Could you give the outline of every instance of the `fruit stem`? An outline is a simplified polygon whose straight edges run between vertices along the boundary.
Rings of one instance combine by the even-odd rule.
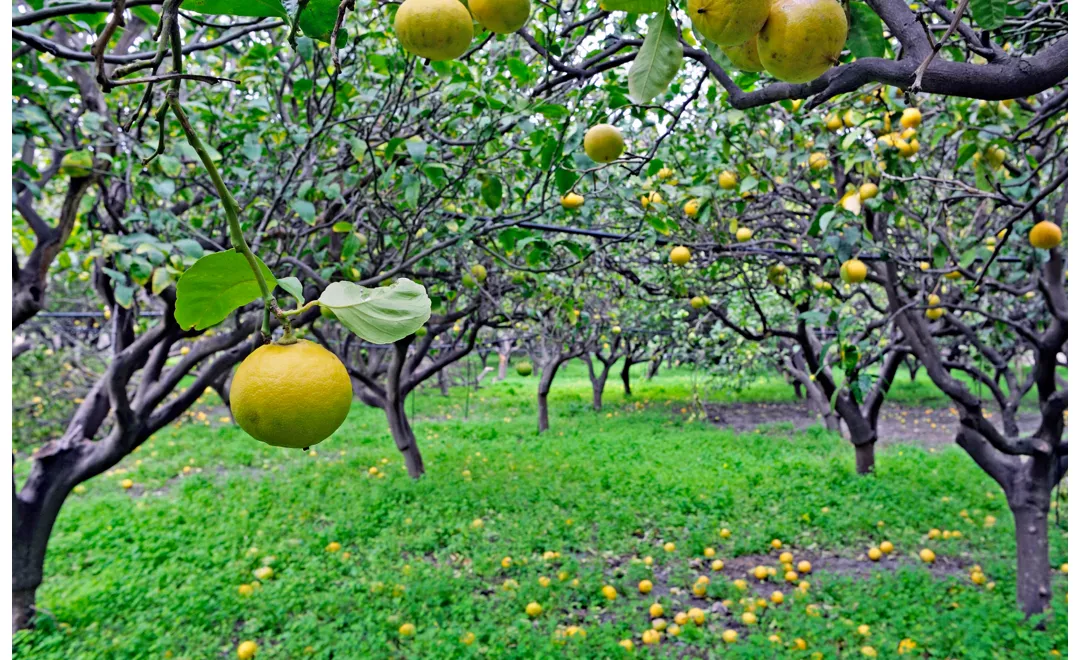
[[[279,308],[259,267],[259,263],[246,241],[239,220],[239,207],[222,178],[208,152],[186,116],[179,101],[178,91],[172,88],[167,94],[168,103],[179,121],[187,139],[202,161],[222,201],[229,227],[230,239],[234,248],[245,257],[254,274],[265,303],[262,331],[264,336],[269,337],[271,333],[270,320],[270,313],[274,312],[284,328],[286,338],[291,338],[292,333],[288,320]]]
[[[316,300],[312,300],[297,308],[292,310],[278,310],[279,314],[286,317],[290,317],[298,315],[305,311],[320,303]]]

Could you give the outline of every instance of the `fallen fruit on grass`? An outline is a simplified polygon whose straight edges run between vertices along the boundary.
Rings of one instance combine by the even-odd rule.
[[[721,636],[723,641],[728,644],[735,643],[738,638],[738,632],[732,629],[727,629],[723,631]]]
[[[265,581],[270,579],[273,577],[274,573],[273,569],[268,566],[263,566],[254,570],[253,573],[254,577],[261,581]]]
[[[256,439],[273,446],[292,448],[304,448],[317,444],[332,434],[347,417],[353,396],[351,380],[343,364],[335,355],[318,344],[305,340],[298,340],[291,344],[268,344],[257,349],[243,361],[234,375],[230,392],[230,402],[233,416],[244,431]]]
[[[868,550],[867,555],[870,560],[876,562],[880,560],[882,556],[882,553],[880,549],[875,547]]]
[[[534,618],[542,614],[543,610],[542,606],[534,601],[526,605],[525,611],[528,617]]]
[[[811,562],[804,560],[799,562],[798,563],[796,569],[801,573],[807,573],[811,572],[812,568]]]
[[[649,614],[651,618],[657,618],[663,616],[664,612],[663,606],[659,603],[653,603],[649,609]]]
[[[895,550],[894,546],[892,542],[885,540],[878,546],[882,553],[886,554],[890,554]]]
[[[792,553],[785,551],[779,555],[778,561],[783,564],[788,564],[793,563],[794,559]]]
[[[774,604],[778,605],[784,603],[784,594],[779,591],[774,591],[770,596],[770,601]]]
[[[603,596],[610,601],[616,600],[617,595],[617,591],[613,586],[609,585],[605,585],[601,591]]]
[[[643,644],[650,645],[657,644],[660,640],[660,633],[654,629],[650,629],[643,632],[641,636]]]
[[[704,625],[705,621],[705,613],[702,609],[694,607],[690,609],[687,613],[688,618],[692,621],[699,626]]]
[[[712,562],[711,567],[713,571],[719,571],[723,570],[724,566],[724,561],[717,559]]]
[[[652,591],[653,585],[651,581],[647,580],[643,580],[639,582],[638,588],[640,593],[644,594],[648,594]]]
[[[240,643],[236,649],[236,653],[239,660],[249,660],[255,657],[258,650],[258,645],[253,641],[247,640]]]
[[[934,552],[928,548],[924,548],[919,552],[919,556],[921,560],[925,563],[932,563],[936,560],[936,556]]]
[[[414,624],[410,623],[404,623],[399,627],[398,631],[400,636],[405,637],[409,637],[414,636],[416,632],[416,628]]]

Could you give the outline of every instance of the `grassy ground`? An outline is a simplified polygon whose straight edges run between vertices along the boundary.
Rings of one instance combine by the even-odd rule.
[[[119,467],[69,499],[55,528],[39,602],[46,612],[37,630],[16,637],[15,656],[25,658],[232,658],[240,640],[255,640],[262,658],[624,657],[618,641],[631,638],[640,656],[840,658],[895,655],[902,640],[914,641],[913,657],[1035,658],[1067,653],[1066,579],[1055,577],[1054,612],[1043,631],[1019,617],[1013,606],[1013,525],[1002,493],[958,448],[932,451],[904,444],[880,450],[876,476],[856,478],[851,448],[820,428],[798,433],[775,430],[738,435],[682,419],[676,410],[689,399],[691,380],[686,373],[664,372],[650,384],[637,379],[635,397],[625,400],[616,381],[609,384],[605,412],[594,414],[582,368],[576,366],[554,384],[552,430],[541,438],[535,433],[534,379],[514,377],[469,395],[457,388],[448,399],[426,389],[415,401],[416,430],[428,467],[428,477],[414,483],[404,473],[380,412],[356,404],[343,429],[309,454],[263,447],[212,411],[161,432]],[[688,625],[651,648],[640,643],[653,602],[663,604],[667,621],[693,606],[707,611],[705,626]],[[784,582],[780,551],[813,561],[805,593]],[[766,379],[748,390],[717,395],[744,400],[790,398],[790,387]],[[741,622],[748,604],[777,590],[785,602],[756,610],[757,624]],[[888,540],[897,550],[879,565],[865,560],[867,546]],[[1051,562],[1066,562],[1066,532],[1051,529]],[[274,570],[249,597],[238,591],[263,564]],[[758,564],[778,569],[778,575],[761,584],[746,572]],[[896,391],[925,405],[927,390],[917,382]],[[994,587],[973,585],[968,575],[972,565],[980,564]],[[960,539],[927,540],[930,528],[962,531]],[[939,560],[929,569],[916,558],[922,547],[933,548]],[[704,598],[691,593],[699,574],[712,578]],[[711,546],[726,567],[715,573],[703,553]],[[405,622],[415,625],[415,636],[404,638],[397,631]],[[544,608],[536,619],[524,614],[530,601]],[[655,583],[648,597],[636,589],[643,578]],[[736,643],[720,641],[725,628],[739,632]],[[617,588],[615,601],[603,598],[603,585]],[[118,486],[127,477],[136,483],[129,492]],[[586,634],[566,635],[572,625]]]

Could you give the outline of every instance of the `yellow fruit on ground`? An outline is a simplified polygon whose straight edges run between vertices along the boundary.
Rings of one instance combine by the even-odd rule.
[[[702,609],[694,607],[690,609],[687,613],[688,618],[692,621],[699,626],[704,625],[705,621],[705,613]]]
[[[660,634],[657,630],[649,629],[642,633],[641,637],[644,644],[648,645],[652,645],[657,644],[660,640]]]
[[[728,644],[735,643],[738,638],[738,632],[732,629],[727,629],[723,631],[721,636],[723,641]]]
[[[718,182],[721,188],[725,190],[730,190],[736,188],[738,179],[736,175],[729,171],[723,171],[719,176]]]
[[[1060,571],[1064,574],[1068,575],[1068,563],[1063,563],[1060,567]]]
[[[700,204],[699,200],[694,199],[686,202],[683,208],[684,213],[691,218],[696,218],[699,212],[700,208]]]
[[[255,657],[259,646],[253,641],[248,640],[240,643],[236,650],[237,657],[241,660],[249,660]]]
[[[663,631],[667,628],[668,624],[666,620],[662,618],[656,618],[651,623],[653,630],[658,631]]]
[[[647,209],[653,206],[663,204],[663,199],[659,192],[654,191],[640,197],[640,200],[643,208]]]
[[[460,639],[461,643],[467,646],[471,645],[475,642],[476,638],[475,634],[471,632],[466,632]]]
[[[717,559],[712,562],[711,567],[713,571],[719,571],[723,570],[724,566],[724,561]]]
[[[1062,231],[1059,226],[1052,222],[1044,220],[1034,225],[1029,233],[1029,241],[1032,246],[1039,249],[1052,249],[1060,245],[1062,238]]]
[[[647,580],[643,580],[639,582],[638,588],[640,593],[644,594],[648,594],[652,591],[653,585],[651,581]]]
[[[230,395],[233,416],[242,429],[256,439],[273,446],[292,448],[304,448],[318,443],[330,436],[346,418],[353,398],[352,384],[345,367],[335,355],[318,344],[302,339],[288,345],[268,344],[257,349],[243,361],[233,377]]]
[[[685,266],[691,259],[691,254],[689,249],[683,246],[676,246],[671,251],[669,255],[670,261],[677,266]],[[674,545],[669,543],[665,545],[665,550],[667,550],[667,545],[672,545],[672,550],[668,550],[669,552],[674,549]]]
[[[917,108],[908,108],[903,111],[900,122],[903,127],[909,129],[915,128],[921,125],[922,119],[921,111]]]
[[[970,577],[973,583],[979,585],[983,585],[986,583],[987,579],[984,573],[980,571],[972,571]]]
[[[875,198],[879,193],[879,189],[878,185],[872,182],[868,182],[861,185],[859,189],[859,196],[863,201]]]
[[[764,580],[768,578],[768,568],[759,565],[753,569],[752,573],[755,578],[759,580]]]
[[[409,637],[415,635],[416,631],[415,625],[411,623],[405,623],[400,626],[398,630],[399,634],[403,637]]]
[[[907,637],[900,642],[898,646],[897,653],[901,655],[906,654],[912,651],[916,648],[917,644],[912,640]]]
[[[748,72],[760,72],[764,70],[758,51],[758,46],[757,33],[748,40],[738,45],[722,47],[721,49],[735,67],[741,71]]]
[[[744,227],[740,227],[736,232],[736,240],[741,243],[747,242],[751,240],[753,236],[753,232],[750,228]]]
[[[868,271],[866,264],[858,259],[850,259],[842,264],[840,270],[841,279],[845,282],[850,284],[861,283],[866,279]]]
[[[847,38],[848,28],[847,18],[840,4],[834,0],[777,0],[771,5],[765,26],[758,35],[759,56],[766,71],[783,82],[802,83],[816,79],[837,63]]]
[[[839,130],[844,127],[844,121],[836,113],[827,115],[825,123],[827,129],[834,132]]]
[[[527,604],[525,609],[525,613],[530,617],[534,618],[541,615],[543,611],[543,607],[534,601]]]
[[[895,549],[894,544],[889,541],[884,541],[879,545],[879,549],[885,554],[891,554]]]
[[[796,569],[801,573],[808,573],[812,571],[812,566],[809,561],[803,560],[798,563]]]
[[[649,610],[649,614],[651,618],[658,618],[664,615],[664,607],[659,603],[655,603],[650,606]]]
[[[121,487],[126,490],[130,489],[134,486],[134,482],[130,479],[123,479],[120,483]]]
[[[794,582],[798,581],[798,573],[793,570],[785,572],[784,579],[788,582],[794,583]]]
[[[867,554],[868,558],[872,561],[876,562],[880,560],[882,556],[882,553],[880,549],[875,547],[876,548],[870,548]]]
[[[817,171],[827,168],[829,165],[829,161],[827,155],[821,152],[815,152],[810,155],[808,162],[811,169]]]
[[[398,9],[394,23],[395,32],[402,45],[407,51],[420,57],[436,61],[454,60],[467,50],[473,38],[473,21],[468,9],[457,0],[405,0]]]
[[[599,124],[589,128],[584,137],[584,149],[589,158],[598,163],[609,163],[620,157],[625,149],[625,142],[621,130],[609,124]]]
[[[253,595],[254,591],[254,587],[249,584],[241,584],[238,588],[239,595],[247,597]]]
[[[878,656],[877,651],[873,647],[869,646],[864,646],[860,648],[860,654],[866,657],[875,658]]]
[[[719,536],[724,539],[730,538],[731,534],[730,530],[726,528],[722,528],[719,532]]]
[[[704,553],[703,553],[706,558],[711,558],[715,556],[715,549],[711,547],[708,547],[704,549]]]
[[[487,29],[497,34],[507,34],[515,32],[523,27],[527,21],[531,11],[531,0],[469,0],[468,5],[473,17]]]
[[[579,194],[573,192],[569,192],[561,198],[560,202],[563,208],[569,210],[573,210],[581,207],[585,202],[584,197]]]
[[[674,623],[679,626],[685,626],[689,620],[689,615],[685,612],[680,612],[675,615],[674,619]]]
[[[261,581],[265,581],[269,580],[273,577],[274,573],[273,569],[269,566],[263,566],[254,570],[253,573],[254,577]]]
[[[919,556],[921,560],[925,563],[932,563],[935,561],[936,557],[935,553],[932,550],[925,548],[919,552]]]
[[[612,601],[617,598],[617,591],[613,586],[609,585],[605,585],[601,590],[602,594],[607,600]]]
[[[693,25],[704,37],[720,46],[733,46],[744,43],[760,31],[769,16],[770,0],[688,0],[687,11]]]
[[[340,543],[335,541],[330,543],[326,546],[325,550],[330,553],[335,553],[339,551],[342,547]]]
[[[754,613],[750,612],[744,612],[741,616],[741,620],[744,625],[755,625],[758,621],[757,617]]]
[[[628,652],[632,652],[634,649],[634,645],[632,639],[623,639],[618,642],[619,646],[620,646]]]

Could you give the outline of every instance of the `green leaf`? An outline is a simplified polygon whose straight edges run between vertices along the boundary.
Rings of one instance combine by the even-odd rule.
[[[970,0],[969,4],[973,17],[980,28],[987,30],[992,30],[1001,27],[1004,23],[1006,11],[1007,0]]]
[[[353,227],[352,223],[347,221],[339,221],[334,223],[332,227],[332,232],[337,233],[344,233],[351,232]]]
[[[298,278],[292,276],[288,277],[277,279],[277,286],[278,286],[296,299],[301,306],[305,303],[302,284]]]
[[[135,7],[131,7],[130,10],[134,16],[138,17],[150,26],[157,26],[160,21],[160,15],[150,7],[146,6],[137,6]]]
[[[647,103],[660,94],[667,90],[678,71],[683,59],[682,47],[679,42],[679,34],[675,21],[668,12],[663,12],[650,19],[648,34],[630,69],[629,76],[629,90],[631,98],[639,104]]]
[[[498,210],[501,205],[503,196],[503,187],[499,178],[492,176],[485,176],[481,185],[481,195],[487,206],[493,210]]]
[[[245,0],[241,2],[234,0],[185,0],[184,9],[203,14],[214,15],[223,15],[249,17],[277,17],[288,20],[288,15],[285,9],[278,0]]]
[[[876,57],[884,57],[886,45],[881,18],[866,4],[859,2],[850,4],[851,24],[847,41],[847,47],[857,58]]]
[[[341,281],[332,283],[325,289],[319,299],[319,305],[331,309],[339,321],[364,340],[377,344],[388,344],[408,336],[413,333],[429,319],[431,312],[431,302],[424,287],[401,277],[390,286],[370,289],[348,282]]]
[[[291,204],[293,209],[303,220],[309,224],[314,224],[316,209],[313,203],[300,199],[294,199]]]
[[[159,267],[154,270],[151,280],[151,287],[152,291],[156,296],[172,285],[173,281],[171,276],[167,269],[163,267]]]
[[[645,14],[659,12],[664,10],[666,6],[666,0],[604,0],[602,9],[609,11],[622,11],[634,13],[641,13]]]
[[[245,257],[231,248],[225,252],[212,253],[201,258],[183,274],[177,284],[176,303],[174,317],[182,329],[205,329],[223,321],[231,312],[259,298],[261,294],[257,281]],[[269,287],[276,286],[276,279],[266,266],[256,257],[261,272]]]
[[[562,167],[558,167],[555,172],[555,179],[557,188],[561,194],[565,194],[570,191],[577,182],[579,177],[576,172],[570,170]]]

